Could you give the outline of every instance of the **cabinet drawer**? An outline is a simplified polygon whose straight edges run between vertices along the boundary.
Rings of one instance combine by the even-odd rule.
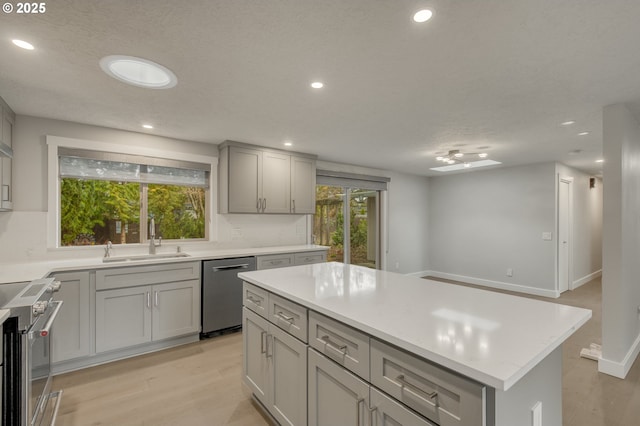
[[[269,293],[269,315],[268,319],[279,327],[306,343],[307,341],[307,309],[297,304],[272,293]]]
[[[309,311],[309,344],[317,350],[341,365],[355,373],[366,380],[369,380],[369,337],[365,334],[358,331],[350,327],[313,311]]]
[[[294,258],[294,265],[300,265],[318,263],[326,262],[326,251],[317,251],[315,252],[295,253]]]
[[[249,283],[243,282],[243,305],[266,319],[268,318],[268,292]]]
[[[275,255],[257,256],[257,269],[259,270],[277,268],[291,266],[294,264],[293,254],[279,254]]]
[[[420,416],[373,387],[370,387],[370,424],[378,426],[438,426],[421,416]]]
[[[162,264],[102,269],[96,271],[96,290],[104,290],[137,286],[169,282],[173,282],[200,278],[200,262],[179,262],[181,263]]]
[[[424,416],[437,423],[441,426],[481,426],[485,424],[485,386],[450,372],[434,364],[406,353],[379,341],[371,338],[371,383]]]

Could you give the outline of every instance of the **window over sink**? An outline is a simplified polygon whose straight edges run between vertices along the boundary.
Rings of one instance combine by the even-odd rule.
[[[208,240],[209,204],[209,176],[211,172],[211,164],[117,153],[58,147],[59,194],[60,209],[58,246],[102,245],[109,241],[115,244],[132,244],[148,242],[149,222],[154,219],[156,236],[168,240]]]

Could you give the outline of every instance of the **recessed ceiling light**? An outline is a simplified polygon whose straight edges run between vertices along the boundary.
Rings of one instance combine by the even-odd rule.
[[[22,40],[17,39],[13,39],[12,41],[14,45],[15,45],[23,49],[30,50],[34,50],[34,46],[32,44]]]
[[[324,84],[322,82],[316,81],[311,83],[311,87],[315,89],[319,89],[324,87]]]
[[[485,158],[489,155],[486,153],[480,153],[477,155],[481,158]]]
[[[575,124],[575,121],[574,120],[571,120],[563,122],[562,121],[561,125],[566,126],[570,125]]]
[[[594,162],[598,163],[603,163],[604,161],[604,159],[599,159]]]
[[[460,152],[458,152],[453,155],[458,158],[465,156],[464,155],[464,154]]]
[[[165,89],[173,87],[177,84],[177,79],[174,73],[165,67],[161,65],[145,59],[135,57],[119,55],[112,55],[100,59],[100,65],[104,72],[116,79],[125,83],[140,87],[155,89]]]
[[[579,135],[577,136],[584,136],[589,134],[591,132],[585,131],[577,134]]]
[[[413,20],[418,23],[422,23],[428,21],[433,15],[432,11],[427,9],[423,9],[415,13],[413,17]]]
[[[143,124],[142,127],[146,129],[153,129],[153,126],[149,124]]]
[[[289,141],[285,142],[284,141],[284,146],[285,146],[289,147],[293,145],[293,143]]]

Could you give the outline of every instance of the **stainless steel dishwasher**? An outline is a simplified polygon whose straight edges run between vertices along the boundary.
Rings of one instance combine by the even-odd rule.
[[[201,337],[207,337],[228,331],[239,330],[242,325],[242,280],[238,278],[237,273],[256,270],[256,257],[242,257],[203,261],[201,309],[202,315],[202,328]]]

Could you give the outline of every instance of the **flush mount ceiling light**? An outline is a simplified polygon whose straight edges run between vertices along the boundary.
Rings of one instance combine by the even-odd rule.
[[[34,50],[34,46],[30,43],[22,40],[17,39],[13,39],[12,42],[15,45],[23,49],[28,50]]]
[[[145,59],[135,57],[119,55],[112,55],[100,59],[100,65],[103,71],[110,76],[122,82],[139,87],[155,89],[165,89],[173,87],[177,84],[177,79],[174,73],[165,67],[161,65]]]
[[[487,160],[488,154],[486,153],[463,153],[458,150],[449,150],[447,154],[436,157],[436,160],[444,162],[448,166],[443,166],[432,168],[430,170],[441,171],[446,171],[459,170],[474,167],[483,167],[502,163],[492,160]]]
[[[423,23],[429,20],[433,15],[432,11],[427,9],[424,9],[419,11],[414,14],[413,19],[416,23]]]
[[[316,81],[311,83],[311,87],[315,89],[320,89],[324,87],[324,84],[322,82]]]

